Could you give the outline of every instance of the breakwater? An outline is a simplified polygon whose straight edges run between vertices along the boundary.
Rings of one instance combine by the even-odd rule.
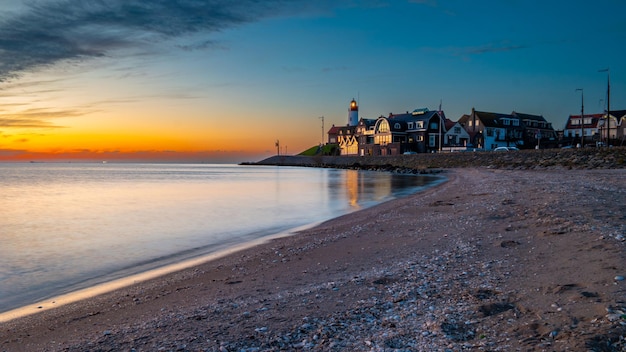
[[[250,164],[262,165],[347,168],[394,171],[428,172],[433,169],[479,167],[506,169],[617,169],[626,168],[626,147],[606,148],[558,149],[525,150],[506,152],[480,151],[388,156],[315,156],[285,155],[275,156]]]

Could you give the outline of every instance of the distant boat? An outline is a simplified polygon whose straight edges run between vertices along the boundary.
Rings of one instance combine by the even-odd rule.
[[[106,160],[101,162],[104,164],[108,163],[107,162]]]

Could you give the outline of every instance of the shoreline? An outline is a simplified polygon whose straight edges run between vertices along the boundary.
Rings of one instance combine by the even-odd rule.
[[[55,295],[5,311],[0,311],[0,324],[49,310],[58,308],[62,306],[91,298],[162,277],[169,274],[192,268],[229,255],[233,255],[240,251],[252,248],[280,238],[297,235],[298,232],[305,231],[331,219],[316,221],[273,233],[239,243],[217,245],[214,250],[188,257],[182,256],[178,252],[171,255],[178,260],[168,260],[155,267],[150,267],[146,270],[136,272],[132,271],[126,275],[109,274],[115,277],[109,280],[96,278],[88,279],[97,283],[86,287],[79,287],[66,293]],[[435,187],[446,181],[444,176],[438,175],[425,186],[419,187],[410,194],[404,194],[390,200],[382,201],[386,202],[420,193],[430,188]],[[368,209],[372,205],[367,205],[355,211]],[[352,210],[339,216],[349,215],[356,210]]]
[[[23,318],[49,310],[56,309],[69,304],[75,303],[143,283],[152,280],[157,280],[162,277],[193,268],[227,256],[234,255],[238,252],[250,249],[277,239],[297,235],[297,233],[320,225],[323,222],[314,222],[252,240],[218,249],[216,251],[184,259],[180,261],[161,266],[115,279],[98,283],[92,286],[82,288],[63,294],[58,295],[9,310],[0,313],[0,324]]]
[[[427,190],[333,219],[291,236],[270,241],[200,265],[102,295],[1,324],[0,341],[1,351],[158,350],[240,350],[248,348],[266,350],[307,348],[317,350],[432,350],[477,348],[495,351],[522,350],[588,350],[603,345],[603,351],[623,350],[626,319],[619,314],[626,309],[624,281],[617,280],[626,270],[623,214],[626,185],[625,170],[525,170],[454,169],[446,173],[448,181]]]
[[[243,242],[253,241],[260,237],[275,236],[277,232],[293,231],[296,227],[324,220],[374,204],[383,200],[380,194],[361,192],[372,188],[362,187],[339,192],[330,189],[329,196],[310,189],[300,176],[301,187],[309,188],[309,193],[321,205],[314,205],[292,197],[289,192],[273,192],[273,188],[261,187],[271,199],[258,204],[246,200],[259,198],[255,191],[240,193],[241,201],[231,203],[214,200],[221,192],[208,193],[201,197],[205,203],[202,207],[195,206],[189,211],[183,206],[201,198],[197,195],[175,197],[178,201],[166,200],[160,205],[161,213],[155,211],[156,205],[146,206],[149,196],[131,206],[134,217],[127,220],[105,216],[116,212],[100,208],[104,215],[92,217],[89,213],[71,217],[90,220],[79,222],[50,214],[62,212],[59,207],[49,206],[45,212],[32,221],[10,213],[3,223],[9,223],[7,230],[15,235],[7,238],[6,249],[15,248],[20,250],[7,252],[6,265],[0,299],[0,322],[7,320],[6,313],[25,306],[34,307],[21,312],[34,312],[67,300],[58,296],[77,291],[89,291],[89,287],[98,286],[98,293],[109,291],[101,283],[116,281],[148,271],[213,253]],[[388,173],[375,173],[372,178],[390,180],[401,178],[411,181],[389,184],[384,200],[418,191],[420,186],[429,182],[430,178],[392,175]],[[309,170],[297,167],[283,172],[275,167],[263,167],[269,174],[322,174],[343,184],[344,175],[357,175],[370,179],[366,172]],[[49,246],[44,252],[31,252],[32,248],[43,243],[37,236],[38,231],[28,232],[35,225]],[[229,165],[227,170],[256,176],[256,170]],[[284,204],[293,204],[303,212],[295,216],[293,207]],[[73,234],[63,249],[63,240],[67,233]],[[132,165],[132,172],[143,170],[142,166]],[[284,198],[278,202],[272,199],[282,193]],[[198,182],[191,182],[183,187],[193,187]],[[232,212],[230,216],[214,216],[227,212]],[[147,185],[145,194],[154,193]],[[288,188],[289,183],[281,183],[281,188]],[[39,223],[60,225],[47,227]],[[251,217],[259,214],[267,214],[258,218]],[[323,202],[335,203],[324,207]],[[324,183],[318,182],[319,187],[326,187]],[[34,191],[33,195],[46,194]],[[120,237],[121,232],[130,236]],[[281,211],[271,207],[283,207]],[[16,316],[15,312],[10,312],[11,317]],[[40,262],[37,255],[43,255]],[[88,224],[89,228],[79,228]],[[201,170],[192,166],[192,170]]]

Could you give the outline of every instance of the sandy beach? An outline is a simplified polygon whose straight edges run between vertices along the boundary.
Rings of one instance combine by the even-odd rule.
[[[316,227],[186,269],[68,305],[0,324],[0,351],[277,351],[281,350],[346,351],[626,351],[626,169],[599,170],[500,170],[484,168],[444,169],[448,181],[432,189],[325,222]]]

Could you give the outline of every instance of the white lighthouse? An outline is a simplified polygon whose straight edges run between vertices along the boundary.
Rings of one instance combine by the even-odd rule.
[[[358,107],[357,102],[353,99],[352,99],[349,110],[348,119],[348,125],[351,126],[356,126],[358,123]]]

